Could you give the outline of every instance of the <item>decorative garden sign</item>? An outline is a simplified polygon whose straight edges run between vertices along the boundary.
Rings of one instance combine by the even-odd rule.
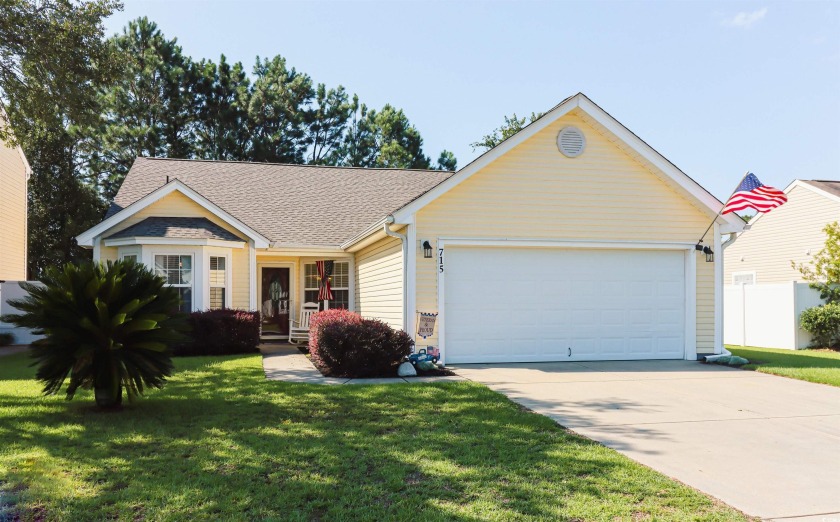
[[[419,312],[419,316],[417,324],[417,335],[425,339],[433,335],[437,314],[438,313],[427,313]]]

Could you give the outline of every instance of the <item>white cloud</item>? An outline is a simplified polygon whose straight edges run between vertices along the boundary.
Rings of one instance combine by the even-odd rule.
[[[747,29],[764,18],[768,11],[766,7],[750,12],[740,12],[731,17],[725,18],[721,22],[723,26],[742,28]]]

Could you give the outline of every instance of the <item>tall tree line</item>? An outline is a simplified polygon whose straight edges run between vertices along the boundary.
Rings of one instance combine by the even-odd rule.
[[[330,87],[289,66],[283,57],[257,58],[250,76],[242,63],[229,63],[223,54],[217,63],[204,59],[197,62],[185,55],[175,39],[165,37],[155,23],[139,17],[108,42],[124,64],[121,74],[100,93],[98,102],[101,116],[96,125],[84,133],[90,138],[82,148],[90,178],[98,180],[100,190],[106,199],[113,196],[135,157],[141,156],[370,167],[456,169],[456,160],[450,152],[443,150],[436,163],[424,154],[422,136],[402,110],[386,104],[381,110],[370,109],[342,86]]]
[[[330,87],[289,66],[283,57],[257,58],[249,74],[243,63],[229,63],[223,54],[217,63],[206,59],[196,61],[184,54],[176,38],[167,38],[153,22],[144,17],[131,22],[118,34],[105,39],[102,20],[122,5],[112,0],[0,0],[0,91],[17,141],[22,145],[34,170],[30,185],[30,273],[36,277],[46,266],[78,260],[90,255],[75,244],[74,237],[100,220],[136,156],[209,159],[367,167],[456,169],[454,154],[443,150],[435,162],[424,153],[422,136],[402,110],[388,104],[376,111],[340,86]]]

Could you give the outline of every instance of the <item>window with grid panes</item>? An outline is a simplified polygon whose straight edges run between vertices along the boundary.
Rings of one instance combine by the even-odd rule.
[[[165,279],[167,285],[177,289],[181,299],[180,310],[187,313],[192,312],[192,290],[193,280],[192,259],[192,255],[155,255],[155,273]]]
[[[333,300],[326,302],[324,308],[349,308],[349,262],[343,261],[335,261],[331,278],[331,287],[333,295]],[[318,302],[319,282],[317,267],[315,263],[308,263],[304,265],[304,302]]]
[[[210,256],[210,268],[209,272],[210,282],[210,300],[209,309],[221,309],[225,308],[226,298],[226,257],[216,256]]]

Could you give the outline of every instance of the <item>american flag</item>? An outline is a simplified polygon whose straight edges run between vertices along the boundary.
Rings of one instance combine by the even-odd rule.
[[[331,289],[330,280],[334,266],[334,261],[316,261],[316,265],[320,281],[318,299],[319,301],[332,300],[334,297]]]
[[[762,184],[754,174],[748,173],[742,181],[740,185],[721,211],[721,214],[725,214],[746,209],[751,208],[759,212],[767,212],[784,204],[788,198],[781,190],[768,186]]]

